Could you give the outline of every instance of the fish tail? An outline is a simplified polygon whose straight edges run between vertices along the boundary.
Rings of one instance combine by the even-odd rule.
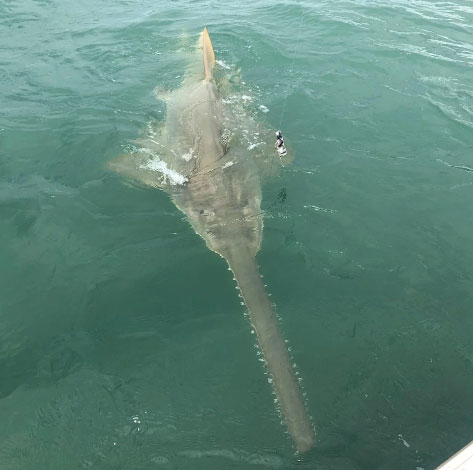
[[[215,55],[213,47],[207,28],[205,27],[202,34],[202,41],[203,59],[205,76],[205,80],[210,81],[213,77],[213,68],[215,64]]]

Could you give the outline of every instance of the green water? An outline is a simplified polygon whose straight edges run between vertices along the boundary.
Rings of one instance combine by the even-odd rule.
[[[396,0],[313,2],[115,1],[0,0],[0,457],[0,469],[264,469],[370,470],[431,469],[473,438],[473,342],[472,338],[473,268],[473,3],[469,0],[442,1]],[[281,325],[301,377],[317,437],[317,447],[306,455],[296,456],[255,349],[253,335],[225,261],[209,251],[165,193],[128,184],[104,168],[107,161],[120,154],[152,122],[164,119],[165,106],[152,95],[155,86],[178,87],[198,33],[207,24],[219,59],[244,79],[238,92],[251,98],[247,107],[271,128],[281,128],[297,154],[294,162],[264,186],[265,228],[258,264],[281,317]]]

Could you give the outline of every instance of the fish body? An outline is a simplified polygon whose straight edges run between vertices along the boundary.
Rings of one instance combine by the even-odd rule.
[[[281,410],[298,451],[303,452],[310,450],[315,444],[315,432],[306,410],[300,386],[294,372],[285,342],[280,332],[276,316],[258,272],[255,257],[261,245],[263,230],[263,216],[261,208],[261,167],[273,165],[274,149],[267,141],[252,147],[244,138],[250,128],[264,139],[271,134],[244,114],[237,112],[222,99],[214,75],[215,55],[208,31],[204,28],[199,45],[202,52],[203,72],[195,74],[195,67],[191,67],[180,88],[172,92],[166,99],[167,108],[166,121],[161,130],[152,130],[138,142],[140,147],[135,154],[120,156],[109,164],[116,171],[145,184],[166,190],[175,204],[187,217],[195,232],[204,239],[209,249],[217,253],[225,259],[233,273],[249,313]]]

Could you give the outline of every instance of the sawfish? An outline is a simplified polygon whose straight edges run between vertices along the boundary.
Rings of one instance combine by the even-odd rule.
[[[303,395],[292,365],[285,342],[280,332],[276,315],[258,270],[256,256],[262,242],[263,224],[261,181],[262,175],[270,173],[280,160],[273,146],[269,144],[269,131],[265,129],[243,110],[242,102],[250,97],[236,98],[228,93],[232,81],[220,76],[214,50],[206,27],[200,35],[197,51],[187,70],[180,87],[170,93],[157,88],[156,95],[166,103],[166,120],[160,127],[151,125],[131,152],[116,158],[108,164],[113,170],[131,179],[166,191],[178,209],[184,213],[196,233],[204,239],[208,247],[226,260],[233,274],[249,314],[282,413],[297,450],[303,452],[310,450],[315,442],[315,433],[304,404]]]

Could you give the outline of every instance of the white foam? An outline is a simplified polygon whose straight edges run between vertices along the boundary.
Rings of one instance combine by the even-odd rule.
[[[233,165],[235,163],[232,161],[230,161],[226,163],[222,166],[222,170],[223,169],[227,168]]]
[[[401,441],[404,445],[405,447],[409,448],[410,446],[410,444],[406,441],[402,435],[403,434],[399,434],[398,436]]]
[[[258,147],[258,146],[263,145],[263,142],[259,142],[257,143],[253,143],[248,146],[248,150],[251,150]]]
[[[144,169],[158,172],[162,174],[165,182],[169,182],[169,184],[174,185],[182,185],[188,181],[186,177],[176,171],[172,169],[168,168],[166,162],[160,160],[158,156],[149,151],[149,149],[141,149],[140,151],[144,153],[151,153],[152,157],[146,164],[140,165],[140,169]]]
[[[252,101],[252,97],[247,95],[243,95],[242,94],[241,99],[246,102],[251,101]]]
[[[216,60],[216,63],[224,69],[226,70],[230,70],[231,68],[230,66],[226,64],[223,60]]]
[[[263,113],[268,113],[269,111],[269,110],[266,106],[262,105],[260,105],[259,108]]]
[[[181,157],[187,162],[189,162],[195,156],[192,148],[189,148],[189,152],[182,155]]]
[[[333,213],[336,211],[334,210],[321,207],[314,205],[304,205],[303,207],[306,209],[311,209],[315,211],[317,211],[329,213]]]

